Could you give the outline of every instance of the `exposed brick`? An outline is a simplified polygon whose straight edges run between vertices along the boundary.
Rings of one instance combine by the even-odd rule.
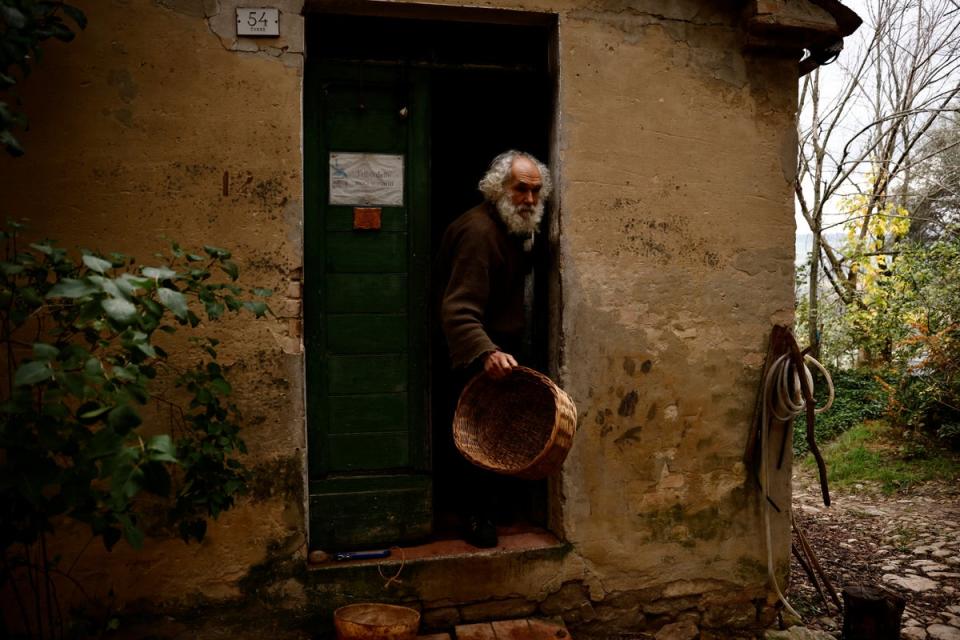
[[[601,602],[614,608],[625,609],[641,605],[646,602],[654,601],[661,597],[661,593],[660,589],[654,588],[648,589],[617,592],[607,595]]]
[[[301,316],[302,310],[301,300],[297,299],[286,298],[270,304],[271,309],[279,318],[297,318]]]
[[[463,606],[460,611],[463,622],[470,622],[528,616],[536,611],[537,606],[535,602],[520,598],[512,598],[503,600],[496,600]]]
[[[772,606],[768,606],[762,601],[755,601],[758,613],[758,626],[762,628],[767,628],[773,625],[777,619],[778,609]]]
[[[299,299],[302,297],[302,282],[298,280],[287,282],[286,297],[290,298]]]
[[[656,614],[675,613],[696,607],[701,599],[697,596],[686,596],[688,597],[670,598],[662,598],[655,601],[643,604],[643,609],[646,614]]]
[[[460,612],[454,607],[442,607],[444,608],[429,609],[424,611],[422,615],[422,620],[424,627],[432,629],[443,629],[455,626],[461,622]]]
[[[757,611],[753,602],[743,602],[721,603],[715,602],[705,605],[702,618],[702,625],[709,628],[745,628],[757,624]]]
[[[699,639],[702,640],[755,640],[758,636],[753,633],[743,633],[728,629],[717,630],[701,629]]]
[[[288,331],[291,337],[295,337],[298,338],[302,337],[302,320],[298,318],[288,319]]]
[[[561,616],[566,624],[576,625],[593,621],[596,617],[596,613],[590,602],[587,602],[582,605],[574,609],[570,609],[563,612]]]
[[[705,580],[679,580],[671,583],[663,589],[663,597],[671,598],[706,593],[720,589],[721,585],[715,581]]]
[[[688,620],[682,621],[666,625],[659,630],[654,637],[657,640],[695,640],[699,633],[697,626],[692,622]]]
[[[618,608],[604,604],[595,604],[596,620],[602,623],[617,621],[618,627],[628,629],[640,627],[644,621],[644,616],[638,605],[627,608]]]
[[[585,605],[589,605],[590,601],[587,588],[580,582],[568,582],[564,584],[555,592],[546,597],[540,604],[540,610],[547,615],[552,615],[561,614],[567,611],[579,609]]]

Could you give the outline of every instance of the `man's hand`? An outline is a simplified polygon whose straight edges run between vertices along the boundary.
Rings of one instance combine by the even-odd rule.
[[[499,351],[493,351],[486,354],[484,361],[484,370],[492,379],[502,379],[509,373],[512,368],[518,366],[517,361],[509,354]]]

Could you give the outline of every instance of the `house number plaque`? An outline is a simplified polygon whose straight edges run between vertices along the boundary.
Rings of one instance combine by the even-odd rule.
[[[237,8],[237,36],[279,36],[279,8]]]

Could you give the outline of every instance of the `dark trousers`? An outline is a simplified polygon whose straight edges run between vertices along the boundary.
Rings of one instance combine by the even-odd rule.
[[[524,501],[528,499],[528,482],[484,470],[467,461],[455,447],[452,434],[452,424],[457,402],[467,383],[476,375],[482,375],[482,364],[475,363],[469,367],[452,371],[447,392],[446,412],[441,433],[437,434],[439,442],[435,442],[438,454],[435,459],[438,481],[434,489],[440,504],[444,504],[462,518],[477,516],[490,519],[499,524],[510,524],[522,513]]]

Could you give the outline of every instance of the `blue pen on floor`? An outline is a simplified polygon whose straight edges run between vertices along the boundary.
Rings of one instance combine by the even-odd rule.
[[[333,555],[334,559],[338,561],[356,560],[367,559],[372,559],[389,557],[392,552],[388,549],[384,549],[382,550],[359,551],[345,552],[338,552]]]

